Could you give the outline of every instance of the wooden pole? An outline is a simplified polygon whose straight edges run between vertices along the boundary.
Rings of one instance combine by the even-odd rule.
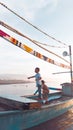
[[[72,84],[72,54],[71,49],[71,45],[69,46],[69,50],[70,62],[70,70],[71,82]]]

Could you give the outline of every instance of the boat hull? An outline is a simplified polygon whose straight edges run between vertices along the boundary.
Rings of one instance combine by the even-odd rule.
[[[24,110],[20,111],[22,110],[8,111],[0,112],[0,129],[3,130],[22,130],[30,128],[40,124],[41,123],[45,122],[54,118],[58,116],[59,116],[64,113],[69,109],[73,107],[73,99],[70,99],[65,101],[54,103],[49,105],[48,103],[48,105],[44,105],[40,108],[38,109],[28,110]]]

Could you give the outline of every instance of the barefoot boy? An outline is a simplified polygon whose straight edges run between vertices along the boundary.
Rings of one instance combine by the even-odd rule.
[[[41,100],[41,76],[39,72],[41,70],[37,67],[35,68],[35,72],[36,74],[34,76],[28,77],[28,79],[33,78],[35,78],[36,82],[36,87],[38,88],[37,92],[40,94],[38,96]]]

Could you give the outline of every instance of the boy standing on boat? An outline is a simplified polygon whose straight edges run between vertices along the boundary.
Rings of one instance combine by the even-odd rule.
[[[48,85],[46,85],[44,80],[41,80],[42,85],[40,86],[42,86],[43,96],[43,103],[47,103],[48,99],[49,90],[47,86]]]
[[[41,76],[39,72],[40,70],[41,69],[37,67],[35,68],[35,72],[36,74],[34,76],[28,77],[28,79],[33,78],[35,78],[36,82],[36,86],[38,89],[35,94],[38,92],[39,93],[38,96],[41,100]]]

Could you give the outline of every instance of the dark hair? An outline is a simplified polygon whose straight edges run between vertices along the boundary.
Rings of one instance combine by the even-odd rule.
[[[40,81],[43,83],[45,83],[45,81],[43,80]]]
[[[38,67],[34,68],[37,69],[39,72],[40,70],[40,68]]]

